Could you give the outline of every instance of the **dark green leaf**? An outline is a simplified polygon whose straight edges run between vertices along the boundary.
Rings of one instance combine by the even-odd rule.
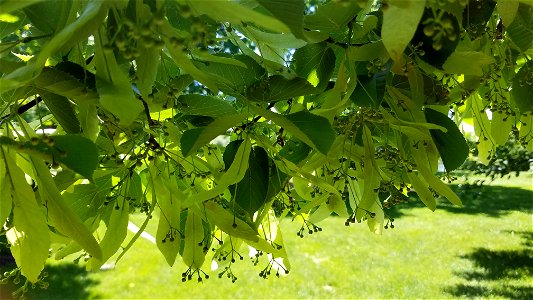
[[[223,154],[223,159],[226,171],[229,169],[233,162],[236,154],[240,146],[244,140],[240,139],[239,140],[235,140],[231,142],[227,145]]]
[[[233,197],[233,200],[251,216],[267,201],[267,193],[269,185],[269,156],[263,148],[257,146],[252,149],[249,159],[249,166],[243,179],[236,184],[229,187]]]
[[[66,133],[73,134],[80,133],[81,129],[79,121],[76,116],[73,106],[67,98],[54,94],[42,91],[40,95],[48,108],[52,113],[58,122],[65,131]]]
[[[313,72],[316,72],[315,76],[318,78],[318,88],[322,89],[326,87],[335,67],[335,55],[333,51],[326,43],[319,43],[315,44],[309,44],[296,50],[293,56],[293,65],[296,72],[300,77],[309,79],[309,75]]]
[[[341,31],[347,30],[347,25],[354,17],[360,9],[356,1],[330,1],[322,5],[318,5],[315,13],[304,17],[305,28],[313,30],[317,30],[325,32],[329,34]]]
[[[92,175],[98,164],[98,151],[96,145],[90,140],[84,137],[76,135],[60,135],[52,137],[55,145],[53,148],[53,153],[56,160],[76,172],[88,179],[92,180]]]
[[[46,34],[51,34],[63,29],[70,15],[73,2],[69,1],[43,1],[24,8],[24,11],[34,26],[42,32]]]
[[[280,155],[292,162],[296,164],[302,161],[307,157],[311,150],[311,148],[305,143],[295,138],[291,138],[285,142],[285,145],[280,152]]]
[[[192,154],[197,150],[205,145],[218,136],[225,134],[228,129],[238,124],[244,120],[246,116],[239,114],[235,114],[217,118],[207,126],[191,129],[184,132],[180,140],[181,144],[181,150],[184,156],[188,156]]]
[[[303,0],[293,0],[289,1],[283,0],[258,0],[258,3],[268,10],[275,17],[279,20],[286,24],[291,30],[295,37],[302,39],[304,39],[303,32],[303,21],[305,9],[305,4]]]
[[[293,97],[302,96],[313,94],[319,91],[305,79],[298,77],[291,79],[287,79],[280,75],[269,76],[267,79],[258,81],[248,88],[247,93],[247,97],[250,101],[269,102],[275,102],[288,99]]]
[[[514,20],[507,29],[507,32],[513,43],[517,45],[522,51],[526,51],[531,45],[533,41],[533,6],[520,3],[517,13]]]
[[[512,99],[517,107],[518,107],[521,113],[533,111],[533,71],[533,61],[530,60],[522,66],[514,78],[513,78],[511,91]]]
[[[225,92],[232,95],[242,95],[251,84],[262,78],[266,75],[266,71],[254,60],[248,56],[242,55],[238,55],[232,56],[224,54],[219,55],[223,57],[233,58],[245,64],[246,67],[239,66],[232,64],[228,64],[217,62],[198,62],[194,64],[201,70],[209,74],[219,75],[217,76],[223,80],[217,80],[216,82],[221,91]]]
[[[98,94],[91,90],[77,78],[70,74],[59,69],[45,68],[41,74],[33,81],[34,85],[41,90],[47,91],[55,94],[60,95],[80,103],[94,104],[98,104]]]
[[[469,148],[464,137],[454,122],[445,115],[435,110],[426,107],[425,111],[425,115],[428,122],[442,126],[447,129],[447,133],[440,130],[431,129],[430,132],[434,142],[441,156],[444,165],[447,171],[451,171],[461,166],[469,154]]]
[[[45,142],[44,140],[39,141],[34,146],[31,142],[20,143],[4,136],[0,138],[0,145],[15,147],[20,152],[27,153],[38,156],[43,159],[64,164],[68,168],[78,173],[88,179],[92,180],[92,175],[98,164],[98,151],[96,146],[93,142],[86,138],[78,135],[58,135],[50,137],[49,141]]]
[[[336,135],[328,120],[323,117],[315,115],[305,110],[296,113],[287,115],[286,118],[296,127],[308,137],[319,151],[326,154],[334,141]],[[290,132],[292,128],[285,128]]]

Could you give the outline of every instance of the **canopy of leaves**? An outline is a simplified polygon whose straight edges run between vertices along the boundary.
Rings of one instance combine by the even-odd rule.
[[[88,269],[97,269],[119,251],[119,260],[141,234],[128,238],[127,230],[130,213],[145,213],[147,223],[157,222],[156,246],[171,266],[180,257],[188,267],[182,280],[205,279],[208,260],[218,261],[219,272],[234,280],[231,265],[251,247],[257,251],[254,261],[265,266],[260,275],[289,273],[290,265],[278,224],[288,215],[302,224],[298,236],[322,231],[315,223],[334,213],[346,219],[346,224],[365,221],[372,232],[381,233],[388,218],[388,209],[414,193],[433,211],[438,196],[460,206],[461,201],[437,174],[440,161],[448,172],[462,165],[469,153],[461,128],[466,124],[473,126],[480,162],[491,162],[510,137],[529,151],[533,150],[533,53],[532,8],[530,1],[439,1],[435,0],[367,1],[324,0],[264,1],[127,0],[119,1],[7,1],[0,2],[0,223],[23,275],[31,282],[38,282],[49,248],[57,259],[72,254],[87,259]]]

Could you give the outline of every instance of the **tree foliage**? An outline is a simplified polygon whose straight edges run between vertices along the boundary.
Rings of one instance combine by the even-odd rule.
[[[416,192],[426,206],[434,211],[438,196],[460,206],[462,202],[437,175],[440,159],[447,172],[459,167],[469,155],[460,124],[473,125],[480,160],[487,164],[511,135],[529,150],[533,150],[533,8],[528,1],[461,0],[319,1],[290,0],[216,1],[131,0],[127,1],[31,1],[5,0],[0,3],[0,132],[0,220],[21,273],[31,282],[37,282],[50,248],[52,257],[60,259],[72,254],[87,261],[87,269],[96,270],[118,251],[119,260],[141,234],[126,240],[129,214],[142,212],[147,215],[141,230],[157,215],[156,245],[171,267],[179,256],[188,267],[182,280],[209,278],[205,271],[208,260],[218,262],[219,274],[237,280],[230,268],[248,245],[256,250],[255,262],[266,265],[260,276],[289,273],[290,265],[279,225],[287,216],[302,224],[299,237],[322,230],[316,223],[334,213],[351,223],[366,223],[371,231],[380,234],[389,222],[386,209],[405,200],[408,192]]]

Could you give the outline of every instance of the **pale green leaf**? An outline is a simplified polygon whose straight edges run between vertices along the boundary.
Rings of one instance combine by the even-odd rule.
[[[400,61],[404,51],[416,32],[417,28],[424,11],[425,1],[417,0],[395,0],[387,3],[388,7],[383,12],[383,22],[381,35],[383,43],[393,60]]]
[[[429,190],[428,185],[420,174],[416,174],[412,173],[408,173],[408,177],[413,187],[420,199],[430,210],[434,211],[436,208],[436,201],[434,197],[432,192]]]
[[[156,245],[165,258],[168,264],[172,266],[175,262],[176,257],[182,246],[182,239],[183,232],[179,231],[181,227],[183,212],[181,214],[179,194],[173,194],[171,190],[166,186],[161,178],[168,179],[169,175],[165,168],[158,168],[157,162],[150,164],[148,168],[151,176],[150,183],[152,191],[152,201],[156,201],[160,212],[156,235]]]
[[[6,194],[2,194],[2,201],[13,201],[13,220],[14,228],[8,231],[7,238],[11,245],[10,249],[17,264],[21,268],[21,272],[30,282],[35,283],[44,267],[45,260],[47,259],[50,242],[48,227],[44,212],[37,203],[34,192],[27,183],[23,172],[17,165],[12,154],[0,146],[0,150],[5,164],[5,174],[3,186],[9,186]]]
[[[137,70],[136,74],[139,79],[137,83],[137,87],[144,98],[148,98],[148,95],[151,94],[153,86],[157,76],[158,68],[160,66],[159,57],[160,59],[159,50],[157,47],[152,47],[150,48],[143,48],[140,53],[140,56],[136,60],[137,66]]]
[[[241,238],[250,241],[259,241],[258,233],[250,225],[239,218],[234,216],[234,214],[229,211],[213,201],[206,201],[204,205],[207,215],[209,221],[214,224],[218,227],[223,231],[233,237]],[[236,223],[236,226],[232,225]]]
[[[36,180],[38,184],[41,197],[46,200],[48,212],[48,216],[51,223],[59,232],[73,239],[79,244],[92,256],[98,259],[102,259],[102,252],[98,244],[92,235],[90,230],[86,227],[79,217],[69,208],[56,186],[48,169],[43,162],[38,159],[32,157],[31,160],[34,166],[37,176]]]
[[[443,65],[444,70],[449,73],[454,73],[468,75],[483,76],[483,66],[491,64],[495,62],[493,57],[481,52],[471,51],[463,51],[457,50],[452,53],[448,58]]]
[[[126,237],[129,215],[129,201],[122,197],[116,198],[116,203],[110,203],[108,207],[111,210],[109,222],[107,224],[107,228],[104,236],[100,243],[100,246],[102,250],[102,259],[91,258],[88,262],[87,268],[94,271],[98,270],[106,261],[120,249],[122,243]]]
[[[513,121],[511,117],[503,113],[504,112],[494,111],[492,114],[492,119],[490,123],[491,125],[491,135],[494,140],[496,144],[501,146],[505,145],[508,139],[512,129],[513,125]]]
[[[187,218],[185,227],[185,231],[184,248],[182,256],[183,261],[186,265],[195,269],[199,269],[203,264],[205,260],[205,254],[203,251],[204,229],[201,217],[196,215],[196,213],[189,211]]]
[[[115,58],[113,51],[105,50],[103,45],[106,41],[106,37],[99,33],[95,35],[95,44],[96,52],[94,58],[97,70],[96,77],[96,85],[98,93],[100,97],[100,104],[109,111],[119,118],[121,124],[128,125],[132,123],[138,116],[143,109],[142,102],[135,97],[129,78],[120,69]]]

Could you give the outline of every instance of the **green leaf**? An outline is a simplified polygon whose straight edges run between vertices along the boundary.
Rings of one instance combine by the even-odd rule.
[[[351,61],[362,61],[364,62],[371,61],[378,58],[388,57],[388,53],[384,46],[382,41],[376,41],[356,47],[348,47],[348,54]],[[382,59],[383,62],[386,59]]]
[[[513,43],[517,45],[520,50],[525,51],[530,48],[533,41],[533,6],[520,3],[518,10],[513,22],[507,28],[507,33]]]
[[[533,98],[530,96],[533,95],[533,82],[532,78],[533,70],[533,61],[530,60],[522,66],[513,79],[512,84],[511,94],[513,102],[519,109],[522,114],[528,112],[533,111]]]
[[[48,141],[41,140],[35,145],[29,142],[21,143],[14,141],[7,137],[3,136],[0,137],[0,145],[16,147],[17,151],[30,154],[45,159],[63,164],[70,169],[91,180],[93,173],[97,166],[98,162],[98,152],[95,144],[86,138],[76,135],[58,135],[50,137]]]
[[[491,64],[495,62],[493,57],[481,52],[471,51],[462,51],[456,50],[451,54],[442,66],[445,71],[449,73],[454,73],[467,75],[471,75],[482,76],[483,72],[482,68],[483,66]]]
[[[328,120],[323,117],[315,115],[306,110],[287,115],[282,115],[278,114],[252,106],[251,108],[258,114],[273,121],[276,125],[280,126],[297,138],[326,155],[328,152],[335,139],[336,134]]]
[[[325,43],[319,43],[315,44],[310,44],[298,49],[294,53],[292,63],[293,61],[293,66],[296,72],[300,77],[310,79],[310,75],[313,74],[318,78],[318,86],[321,90],[326,87],[335,67],[336,56],[332,49]]]
[[[109,111],[119,118],[121,124],[128,125],[132,123],[138,116],[143,109],[141,101],[136,98],[128,78],[120,69],[116,61],[113,51],[104,49],[103,44],[107,42],[106,37],[98,33],[95,36],[95,46],[96,50],[94,58],[97,70],[96,77],[96,85],[98,93],[100,97],[100,104]]]
[[[507,141],[511,132],[513,125],[512,117],[509,116],[499,111],[492,111],[491,130],[491,135],[497,145],[503,146]]]
[[[422,202],[431,210],[434,211],[436,208],[436,201],[433,193],[429,190],[428,185],[420,174],[415,174],[411,172],[407,174],[411,184]]]
[[[83,221],[96,216],[98,212],[98,210],[105,201],[107,195],[112,186],[111,175],[106,175],[95,180],[95,183],[85,184],[77,184],[72,187],[72,191],[63,192],[63,198],[72,211]],[[53,178],[56,179],[57,175]]]
[[[23,9],[25,13],[29,18],[31,23],[43,33],[54,33],[64,28],[70,15],[73,4],[71,1],[63,1],[57,2],[53,1],[46,1],[37,3]]]
[[[280,150],[279,154],[288,160],[296,164],[300,163],[310,154],[311,148],[306,144],[295,138],[292,138],[285,142],[285,146]]]
[[[72,105],[67,98],[54,94],[46,92],[40,92],[40,95],[45,103],[47,107],[52,113],[58,122],[65,131],[66,133],[73,134],[81,132],[81,128],[75,112]]]
[[[6,91],[10,89],[18,87],[33,79],[35,75],[39,74],[48,59],[53,56],[62,49],[68,49],[79,41],[85,39],[95,31],[101,24],[106,17],[107,9],[107,5],[101,1],[92,1],[87,4],[77,20],[64,27],[59,33],[55,34],[51,40],[47,43],[44,46],[36,57],[24,67],[18,69],[2,78],[2,86]],[[35,1],[29,2],[24,1],[25,3],[30,4]],[[25,5],[21,5],[23,8]]]
[[[337,1],[330,1],[322,5],[318,5],[314,14],[306,15],[304,19],[305,28],[322,31],[331,34],[340,31],[344,32],[348,24],[356,15],[356,14],[360,9],[356,1],[347,1],[343,2]]]
[[[98,164],[98,151],[95,144],[87,138],[76,135],[60,135],[52,137],[55,145],[53,153],[56,160],[57,161],[63,164],[72,170],[89,179],[92,180],[92,175]]]
[[[99,126],[100,122],[98,117],[96,105],[92,104],[78,104],[78,116],[83,136],[94,142],[95,142],[98,136],[99,132]]]
[[[207,126],[191,129],[184,132],[180,140],[181,144],[181,149],[184,156],[188,156],[196,152],[200,148],[204,146],[216,137],[225,134],[228,129],[238,124],[247,118],[242,114],[235,114],[217,118]]]
[[[274,75],[256,82],[247,89],[246,95],[248,100],[262,102],[275,102],[285,100],[294,97],[303,96],[318,93],[319,91],[305,79],[298,77],[291,79],[287,79],[280,75]]]
[[[10,196],[12,190],[10,178],[8,176],[7,169],[7,165],[3,156],[3,154],[0,158],[0,190],[1,194],[5,197],[9,194]],[[13,203],[12,199],[4,198],[0,203],[0,224],[4,224],[12,211]],[[4,151],[1,147],[0,151]]]
[[[252,228],[248,223],[235,216],[233,213],[226,209],[225,209],[214,201],[206,201],[204,205],[207,216],[210,222],[214,224],[227,234],[233,237],[241,238],[250,241],[258,241],[259,239],[257,231]],[[232,225],[236,223],[236,226]]]
[[[227,58],[231,57],[238,61],[242,62],[245,66],[241,66],[233,64],[228,64],[217,62],[200,62],[194,63],[198,68],[206,73],[216,75],[214,78],[219,78],[223,80],[215,80],[221,91],[234,95],[241,95],[245,93],[247,87],[251,85],[258,80],[266,76],[266,72],[258,63],[248,56],[240,55],[231,56],[226,54],[220,54],[221,57]]]
[[[21,11],[17,11],[9,14],[9,15],[12,20],[7,20],[3,19],[0,23],[0,39],[4,39],[7,36],[11,34],[19,28],[23,26],[28,23],[28,19],[25,14]],[[3,13],[4,15],[7,13]]]
[[[100,246],[102,250],[102,259],[91,258],[88,262],[88,270],[96,271],[113,255],[120,249],[122,242],[126,239],[129,214],[129,201],[122,197],[119,197],[113,205],[109,205],[107,208],[111,210],[109,222],[107,224],[107,228],[104,236],[100,243]]]
[[[474,129],[475,133],[478,138],[478,142],[477,146],[478,152],[478,158],[480,162],[487,165],[493,153],[495,147],[495,143],[492,137],[491,130],[491,124],[486,113],[485,109],[485,105],[482,100],[480,96],[476,93],[469,100],[471,103],[471,111],[473,116],[474,124]]]
[[[378,201],[378,194],[377,190],[380,184],[380,176],[374,156],[374,146],[371,133],[367,126],[365,125],[363,130],[364,158],[363,176],[364,178],[363,190],[361,198],[357,206],[355,217],[359,222],[364,217],[370,217],[369,214],[378,212],[372,210],[374,202]]]
[[[33,283],[37,282],[40,274],[44,267],[44,263],[48,257],[48,251],[50,244],[50,240],[46,218],[43,212],[37,203],[34,192],[26,182],[24,173],[17,165],[13,156],[8,152],[4,148],[0,147],[0,151],[5,165],[5,173],[4,182],[2,188],[7,187],[7,190],[2,189],[2,202],[12,201],[13,205],[13,220],[14,228],[10,229],[6,234],[9,242],[11,245],[10,250],[23,276]]]
[[[247,137],[245,133],[243,136],[243,140],[238,140],[234,141],[227,146],[223,156],[226,171],[220,177],[217,182],[217,186],[212,189],[193,194],[186,199],[181,207],[185,208],[190,207],[195,204],[218,196],[226,191],[227,187],[242,180],[248,168],[248,162],[251,150],[251,141]]]
[[[245,27],[239,30],[241,30],[246,33],[245,35],[250,37],[254,39],[259,42],[275,48],[285,49],[290,48],[299,48],[304,46],[308,43],[296,38],[293,34],[281,33],[270,33],[261,31],[252,27]]]
[[[387,79],[390,73],[390,66],[384,71],[379,72],[370,77],[363,75],[357,77],[358,83],[354,91],[350,97],[353,102],[359,106],[374,107],[379,107],[382,101],[384,96]]]
[[[269,11],[275,17],[279,20],[286,24],[290,29],[294,36],[301,39],[305,39],[303,33],[303,23],[305,8],[305,4],[303,0],[293,0],[289,1],[283,0],[258,0],[257,2]]]
[[[181,104],[181,111],[186,114],[193,115],[207,116],[214,117],[220,117],[229,115],[233,115],[237,113],[237,111],[229,101],[222,99],[218,97],[196,94],[188,94],[178,97],[178,103]]]
[[[152,92],[152,88],[156,79],[159,65],[160,65],[159,60],[160,56],[158,47],[152,47],[150,48],[143,48],[140,53],[140,56],[136,58],[137,68],[136,76],[137,75],[139,79],[137,83],[137,87],[144,98],[146,98]]]
[[[204,232],[204,228],[201,217],[196,215],[196,213],[189,211],[186,222],[185,228],[184,251],[183,249],[182,259],[186,265],[195,269],[199,269],[203,264],[205,260],[205,254],[203,250]]]
[[[290,32],[290,29],[281,21],[273,17],[261,13],[238,3],[225,0],[227,1],[187,1],[191,8],[199,14],[205,14],[217,21],[235,23],[233,24],[252,23],[259,27],[280,33],[285,33]]]
[[[6,14],[23,8],[31,5],[37,3],[44,1],[45,0],[28,0],[24,1],[16,0],[4,0],[0,2],[0,10],[1,12]]]
[[[460,199],[453,191],[450,187],[443,182],[433,173],[432,168],[432,163],[428,159],[428,149],[420,144],[418,147],[411,148],[411,155],[415,162],[419,173],[421,178],[426,182],[431,189],[440,195],[444,197],[453,204],[460,206],[463,204]]]
[[[464,137],[454,122],[444,114],[430,108],[426,108],[424,112],[428,122],[443,126],[448,132],[444,132],[440,130],[430,130],[431,135],[436,146],[441,156],[444,165],[447,171],[451,171],[461,166],[469,154],[469,148]]]
[[[84,248],[91,256],[97,259],[102,259],[102,250],[92,235],[90,231],[66,203],[55,184],[48,169],[43,162],[35,158],[30,157],[36,172],[36,178],[41,196],[47,203],[48,216],[51,223],[59,232],[71,238]]]
[[[266,198],[269,185],[269,158],[267,152],[262,148],[257,146],[252,148],[249,158],[248,168],[243,179],[236,184],[229,187],[229,189],[233,197],[233,201],[236,203],[253,217],[254,213],[259,210],[268,199]]]
[[[513,23],[515,17],[518,11],[519,5],[519,1],[517,0],[499,0],[497,3],[497,10],[499,15],[501,16],[503,24],[508,27],[509,25]]]
[[[413,37],[424,12],[425,1],[415,0],[399,0],[388,2],[388,7],[383,10],[383,22],[381,36],[385,47],[394,61],[400,61],[405,49]]]
[[[79,104],[98,104],[98,94],[90,89],[77,78],[70,74],[60,70],[51,68],[45,68],[39,76],[31,82],[40,90],[63,96],[77,102]]]

